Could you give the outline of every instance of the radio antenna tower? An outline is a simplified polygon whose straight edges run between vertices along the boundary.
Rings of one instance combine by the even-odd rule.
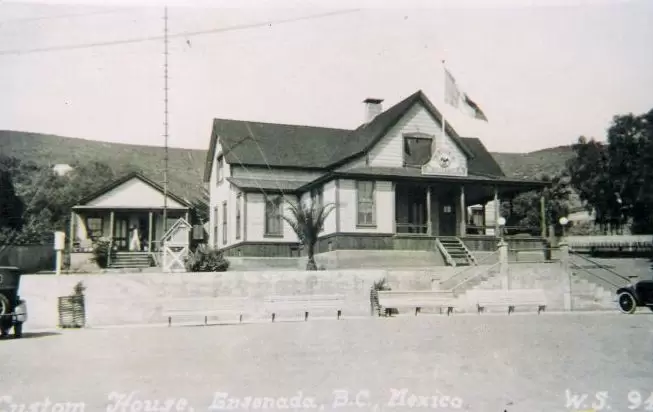
[[[168,197],[168,163],[169,159],[168,148],[169,129],[168,118],[168,8],[166,4],[164,11],[164,172],[163,176],[164,198],[163,216],[164,224],[163,226],[164,230],[164,234],[168,229],[167,207]]]

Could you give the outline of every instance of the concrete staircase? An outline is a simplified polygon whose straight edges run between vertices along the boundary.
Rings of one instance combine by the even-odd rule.
[[[511,289],[544,289],[547,295],[549,310],[564,310],[564,290],[569,279],[565,279],[565,275],[557,263],[543,263],[541,264],[513,265],[508,269],[511,273]],[[610,310],[616,310],[614,290],[600,285],[587,278],[571,274],[572,310],[577,311]],[[500,289],[504,287],[506,280],[496,273],[491,272],[469,281],[469,287],[465,287],[465,293],[458,294],[463,312],[475,311],[474,300],[474,291]],[[503,311],[500,307],[497,311]]]
[[[148,252],[115,252],[111,257],[111,259],[109,267],[112,269],[135,268],[148,268],[152,265],[152,261],[150,256]]]
[[[476,265],[476,261],[474,257],[462,240],[456,237],[437,237],[437,244],[438,248],[443,255],[448,264],[455,267],[460,266],[467,266]]]

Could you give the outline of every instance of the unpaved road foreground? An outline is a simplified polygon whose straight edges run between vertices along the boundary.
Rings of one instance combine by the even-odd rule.
[[[305,322],[197,327],[92,329],[27,335],[25,339],[0,341],[0,411],[73,411],[111,411],[314,410],[360,411],[369,410],[561,411],[582,410],[653,411],[653,313],[642,312],[636,315],[606,314],[567,314],[398,317],[391,319],[314,320]]]

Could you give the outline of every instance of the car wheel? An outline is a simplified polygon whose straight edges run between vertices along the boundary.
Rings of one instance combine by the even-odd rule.
[[[9,313],[10,309],[10,302],[8,298],[0,292],[0,315],[4,315]]]
[[[631,293],[627,292],[622,292],[618,297],[618,305],[621,312],[627,314],[631,314],[635,312],[637,307],[636,301],[634,297]]]

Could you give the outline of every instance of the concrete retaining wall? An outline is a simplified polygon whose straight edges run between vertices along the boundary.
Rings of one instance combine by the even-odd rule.
[[[57,297],[71,294],[76,283],[82,281],[86,287],[86,300],[87,322],[89,326],[99,326],[156,323],[166,322],[161,312],[166,303],[176,299],[203,297],[246,297],[251,299],[255,314],[251,316],[265,316],[259,303],[267,295],[316,294],[343,294],[346,300],[342,315],[370,315],[369,293],[373,283],[385,277],[394,290],[430,290],[434,273],[428,270],[416,271],[351,270],[347,271],[283,271],[167,274],[161,273],[82,275],[25,275],[21,280],[21,296],[27,300],[29,319],[25,326],[25,330],[57,327],[58,322]]]

